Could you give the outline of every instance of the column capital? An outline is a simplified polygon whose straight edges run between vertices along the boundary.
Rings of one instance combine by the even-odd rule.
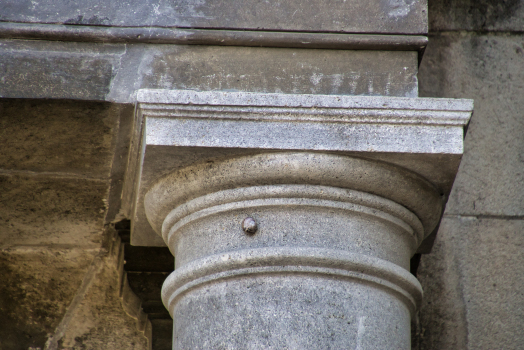
[[[449,193],[462,156],[464,131],[473,110],[473,101],[461,99],[411,98],[328,95],[318,95],[235,92],[199,92],[187,90],[158,90],[144,89],[137,92],[136,118],[124,197],[127,213],[133,220],[132,243],[139,245],[164,245],[161,235],[162,221],[180,196],[184,200],[204,194],[207,188],[197,181],[191,185],[188,179],[202,169],[207,169],[220,175],[205,183],[215,191],[243,185],[266,185],[265,178],[281,184],[296,181],[301,184],[327,185],[377,194],[403,205],[417,214],[423,223],[426,236],[434,228],[440,217],[442,206]],[[251,174],[252,167],[246,167],[234,159],[255,155],[250,162],[289,161],[294,157],[303,157],[304,171],[286,174],[264,167]],[[147,215],[144,205],[149,190],[151,198],[160,198],[157,191],[164,190],[168,183],[178,186],[179,191]],[[334,164],[338,164],[331,169],[332,180],[321,171]],[[268,158],[268,154],[281,152],[292,153],[291,157],[275,155]],[[192,185],[195,190],[191,195],[183,195]],[[231,168],[228,177],[221,168]],[[214,187],[210,183],[214,181],[224,181]],[[410,193],[405,186],[415,186]],[[390,178],[389,186],[383,182]],[[232,179],[239,176],[237,184]],[[290,178],[304,176],[300,180]],[[337,163],[334,159],[344,160]]]

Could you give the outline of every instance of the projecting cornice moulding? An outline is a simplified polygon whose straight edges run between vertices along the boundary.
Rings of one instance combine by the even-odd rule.
[[[148,190],[161,178],[190,165],[268,152],[314,152],[361,158],[396,167],[428,181],[445,200],[450,190],[462,156],[464,131],[473,110],[473,100],[422,98],[363,97],[332,95],[304,95],[233,92],[200,92],[184,90],[154,90],[146,89],[137,91],[136,117],[124,196],[126,214],[133,219],[132,244],[158,246],[165,245],[159,232],[155,232],[145,215],[144,198]]]

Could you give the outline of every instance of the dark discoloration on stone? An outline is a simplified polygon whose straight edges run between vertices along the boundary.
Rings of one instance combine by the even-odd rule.
[[[0,41],[0,70],[4,68],[4,84],[0,85],[0,96],[18,98],[52,98],[92,100],[104,100],[128,103],[134,102],[136,89],[144,88],[214,90],[326,94],[416,97],[418,85],[416,76],[418,67],[416,51],[327,50],[183,45],[157,45],[135,44],[131,45],[83,43],[66,43],[14,40]],[[64,62],[64,66],[56,65]]]
[[[90,285],[85,294],[85,298],[71,311],[72,315],[71,321],[65,327],[61,338],[57,340],[59,349],[87,350],[92,349],[139,350],[148,349],[147,338],[137,328],[137,320],[125,313],[122,304],[122,300],[119,294],[120,289],[118,268],[115,257],[107,257],[102,259],[96,268],[96,272]]]
[[[493,31],[522,31],[524,23],[524,3],[520,0],[433,0],[428,2],[429,8],[429,26],[431,31],[460,30],[469,30],[478,31],[482,30]]]
[[[175,50],[163,48],[142,61],[143,77],[141,88],[186,89],[205,91],[212,90],[317,94],[328,94],[414,97],[417,93],[417,52],[356,51],[261,48],[231,47],[179,46]],[[143,66],[149,61],[148,70]]]
[[[268,1],[254,0],[183,0],[174,2],[169,0],[150,1],[132,0],[123,0],[115,1],[110,4],[101,0],[87,0],[79,4],[64,0],[34,2],[27,0],[3,0],[0,20],[11,22],[60,23],[88,25],[177,27],[196,28],[230,28],[263,30],[320,31],[362,33],[382,33],[386,32],[416,34],[426,33],[427,28],[426,1],[402,0],[360,0],[348,2],[339,0],[317,0],[308,2],[306,7],[301,0],[272,0]]]
[[[501,35],[464,35],[456,33],[432,37],[420,68],[420,96],[431,96],[457,98],[475,98],[475,111],[469,127],[464,146],[465,153],[447,205],[447,213],[465,215],[524,215],[524,192],[514,190],[524,185],[524,174],[522,170],[524,162],[524,144],[521,139],[524,122],[521,112],[524,108],[524,101],[522,97],[522,81],[524,81],[524,49],[521,37]]]
[[[56,178],[50,178],[34,176],[2,175],[0,181],[0,247],[8,247],[20,244],[67,244],[93,248],[100,245],[102,238],[102,227],[105,210],[104,200],[110,183],[89,180]]]
[[[94,251],[39,248],[24,248],[0,250],[0,279],[2,287],[0,291],[0,349],[13,349],[44,348],[48,334],[52,333],[59,323],[82,281],[83,276],[93,257]]]
[[[82,52],[51,51],[51,46],[49,51],[36,51],[12,50],[0,51],[0,74],[1,78],[0,97],[59,98],[65,98],[91,100],[104,100],[105,96],[109,91],[112,78],[114,61],[110,56],[98,55],[96,53]]]
[[[0,168],[18,170],[57,172],[63,172],[93,177],[108,178],[111,170],[113,134],[118,125],[118,110],[107,103],[59,100],[32,100],[2,99],[0,103],[0,143],[2,150],[0,154]]]
[[[172,335],[173,323],[172,319],[157,319],[151,321],[153,330],[153,340],[152,345],[154,350],[172,350]]]

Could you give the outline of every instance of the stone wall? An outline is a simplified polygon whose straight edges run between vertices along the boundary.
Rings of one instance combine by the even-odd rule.
[[[420,67],[419,78],[421,96],[462,98],[475,99],[475,108],[465,141],[465,152],[432,253],[422,256],[417,275],[425,290],[425,298],[420,312],[418,337],[413,349],[518,349],[523,345],[524,301],[524,234],[524,136],[524,84],[524,1],[485,1],[429,0],[430,40]]]
[[[5,100],[0,100],[0,279],[0,350],[29,349],[147,349],[148,343],[144,333],[138,330],[136,319],[126,314],[122,305],[121,290],[120,246],[118,238],[106,223],[115,213],[107,210],[120,197],[111,194],[118,191],[118,175],[122,153],[126,146],[119,136],[125,129],[123,121],[133,108],[105,103],[62,100]]]
[[[137,316],[121,298],[122,260],[118,238],[108,223],[118,218],[119,197],[133,107],[129,105],[73,100],[78,99],[130,103],[134,89],[142,87],[184,88],[184,69],[171,72],[169,64],[150,66],[153,57],[177,57],[180,67],[204,50],[203,64],[217,52],[232,52],[238,49],[189,47],[185,56],[177,55],[180,47],[164,45],[153,51],[144,49],[147,44],[113,44],[12,40],[3,34],[0,93],[2,97],[56,98],[60,100],[0,99],[0,349],[148,349],[147,327],[136,320]],[[429,0],[430,40],[420,67],[419,78],[420,97],[475,98],[475,110],[465,142],[465,154],[432,253],[422,256],[417,275],[426,291],[414,337],[413,349],[518,349],[524,342],[522,327],[524,320],[524,239],[521,233],[524,228],[524,119],[522,115],[524,104],[524,0]],[[220,79],[196,81],[212,90],[222,83]],[[226,81],[226,88],[249,87],[238,80]],[[233,55],[241,68],[243,56]],[[276,88],[270,84],[263,91],[275,92]],[[312,63],[309,74],[315,73],[318,67]],[[81,18],[74,24],[88,24],[85,19]],[[252,48],[252,53],[268,50]],[[298,88],[297,92],[317,92]],[[212,66],[204,66],[212,74]],[[10,13],[21,12],[14,7]]]

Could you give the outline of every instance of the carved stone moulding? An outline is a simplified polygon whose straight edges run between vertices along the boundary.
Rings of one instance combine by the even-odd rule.
[[[216,92],[142,90],[138,92],[134,135],[128,176],[126,198],[133,218],[132,243],[147,245],[166,244],[175,256],[175,270],[163,284],[162,299],[174,320],[173,348],[298,348],[303,349],[344,348],[353,343],[359,349],[410,349],[410,321],[422,298],[422,289],[416,278],[409,273],[410,259],[426,236],[437,227],[462,154],[464,128],[471,114],[472,101],[453,100]]]
[[[471,115],[473,104],[471,100],[419,98],[362,97],[323,95],[304,95],[231,92],[200,92],[184,90],[139,90],[137,96],[136,118],[124,195],[125,212],[133,221],[132,244],[160,246],[165,244],[161,236],[162,221],[175,203],[164,204],[157,214],[150,213],[146,216],[145,200],[147,191],[169,180],[177,186],[187,188],[180,181],[182,174],[204,168],[217,172],[209,182],[234,176],[234,172],[216,170],[237,158],[257,155],[269,163],[268,154],[290,152],[296,157],[301,157],[307,162],[300,165],[303,169],[289,176],[303,179],[277,178],[269,170],[260,179],[247,183],[241,183],[250,169],[236,169],[242,181],[237,184],[219,184],[209,189],[209,193],[238,186],[285,184],[304,184],[339,187],[380,195],[404,206],[418,215],[424,225],[425,235],[429,234],[439,218],[459,165],[463,150],[464,129]],[[434,210],[435,204],[422,195],[419,199],[406,188],[415,184],[432,190],[435,195],[432,200],[439,203],[440,209]],[[202,185],[195,182],[192,194],[182,198],[179,204],[198,196],[208,194]],[[317,169],[318,174],[306,179],[309,169]],[[337,181],[327,180],[326,176],[337,172]],[[287,159],[287,156],[274,154],[274,159]],[[390,180],[394,176],[405,179]],[[273,176],[273,182],[264,181]],[[404,201],[418,201],[410,204]]]

